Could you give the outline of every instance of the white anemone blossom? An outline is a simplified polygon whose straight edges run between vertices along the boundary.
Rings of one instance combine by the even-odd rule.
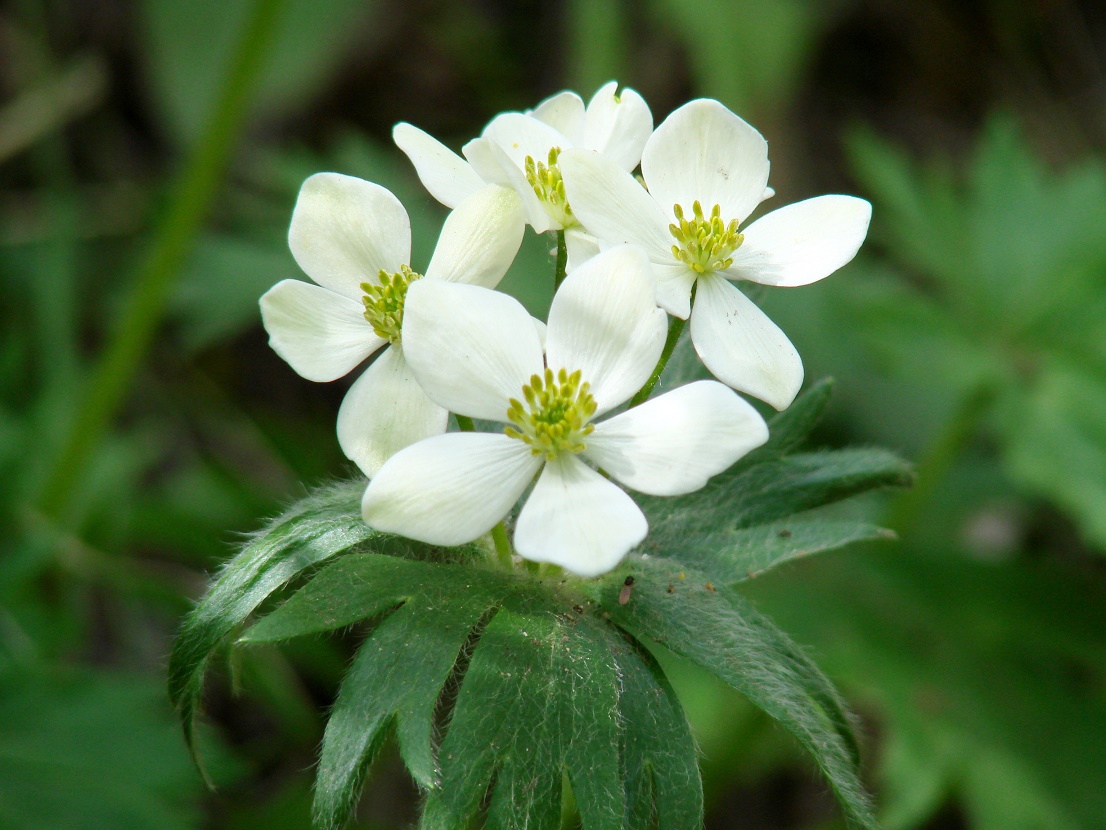
[[[731,280],[747,280],[769,286],[797,287],[820,280],[850,261],[865,238],[871,214],[869,202],[852,196],[826,195],[795,203],[768,213],[742,229],[741,225],[765,196],[769,170],[767,144],[759,132],[715,100],[694,100],[674,111],[649,138],[642,155],[641,170],[645,185],[597,154],[579,150],[564,151],[559,160],[568,197],[579,220],[603,244],[634,243],[645,251],[653,265],[659,304],[672,315],[690,320],[691,338],[702,361],[718,379],[781,410],[791,404],[803,381],[801,358],[785,335]]]
[[[290,225],[289,244],[296,262],[317,285],[297,280],[283,280],[260,298],[261,312],[272,348],[305,379],[323,382],[343,377],[373,353],[385,348],[347,392],[339,411],[337,430],[341,449],[371,478],[388,457],[409,444],[446,430],[448,412],[426,397],[410,373],[400,338],[406,291],[424,276],[410,269],[411,234],[409,217],[398,199],[383,187],[357,178],[334,173],[319,173],[307,179],[300,190]],[[447,217],[425,279],[494,287],[507,271],[522,241],[521,204],[514,191],[489,185],[476,190]]]
[[[563,91],[543,101],[533,111],[501,113],[488,124],[480,136],[463,146],[463,159],[423,131],[407,123],[397,124],[392,132],[395,143],[409,157],[426,189],[441,202],[451,207],[488,182],[512,188],[522,197],[527,222],[539,233],[554,230],[564,230],[570,261],[577,264],[598,251],[594,238],[585,233],[566,198],[558,166],[559,153],[569,148],[582,148],[598,153],[626,172],[636,169],[653,127],[652,115],[644,99],[631,88],[617,94],[617,82],[609,82],[598,90],[586,106],[575,92]]]
[[[545,350],[532,319],[513,298],[471,286],[424,281],[411,287],[402,333],[410,366],[426,393],[442,407],[469,417],[508,424],[502,433],[452,432],[412,444],[389,459],[371,481],[363,498],[363,516],[370,526],[433,544],[458,545],[483,536],[505,517],[537,475],[537,481],[520,512],[514,531],[515,550],[527,560],[554,563],[585,577],[609,571],[648,531],[646,518],[631,498],[610,479],[646,494],[666,496],[692,492],[768,438],[767,426],[750,404],[718,381],[695,381],[600,422],[595,419],[627,401],[649,379],[666,341],[666,314],[656,306],[655,288],[646,255],[628,245],[600,254],[571,273],[555,295],[548,318]]]

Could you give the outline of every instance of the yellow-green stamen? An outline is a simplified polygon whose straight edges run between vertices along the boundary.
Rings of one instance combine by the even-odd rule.
[[[580,453],[585,449],[584,438],[593,432],[595,426],[589,422],[598,407],[590,392],[590,384],[581,381],[581,372],[578,370],[570,374],[563,368],[555,376],[552,370],[547,368],[543,377],[535,374],[523,388],[522,393],[525,403],[512,398],[506,415],[512,426],[505,427],[505,433],[510,437],[521,440],[530,446],[533,455],[544,455],[547,460],[553,460],[561,452]]]
[[[712,209],[709,217],[705,216],[700,201],[695,201],[692,208],[693,214],[692,219],[686,219],[682,206],[678,204],[673,207],[678,224],[670,224],[669,229],[678,244],[672,246],[672,254],[699,275],[727,269],[733,262],[731,255],[742,243],[745,237],[738,232],[739,222],[735,219],[726,224],[720,216],[721,208],[716,204]]]
[[[552,219],[564,228],[575,226],[577,221],[566,198],[564,183],[557,162],[561,150],[558,146],[549,150],[547,164],[536,160],[531,156],[525,157],[524,168],[525,177],[536,195]]]
[[[372,326],[377,335],[394,343],[400,342],[404,303],[407,291],[411,283],[424,276],[401,264],[400,272],[390,274],[383,270],[379,271],[379,284],[362,283],[360,287],[364,293],[363,302],[365,308],[364,317]]]

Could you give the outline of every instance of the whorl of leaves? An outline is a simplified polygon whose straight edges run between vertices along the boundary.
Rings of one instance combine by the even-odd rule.
[[[341,484],[310,495],[253,537],[191,613],[176,643],[170,666],[170,691],[190,740],[207,665],[212,655],[275,594],[292,594],[240,636],[238,644],[270,643],[365,623],[368,632],[341,686],[325,732],[316,784],[315,826],[337,830],[351,817],[371,762],[389,729],[394,729],[402,758],[426,795],[420,826],[427,830],[458,830],[484,809],[487,827],[559,830],[564,779],[569,781],[584,829],[698,830],[702,823],[702,791],[694,745],[685,716],[648,646],[659,644],[713,672],[776,720],[806,748],[831,784],[851,828],[876,827],[858,774],[859,757],[849,715],[832,685],[802,651],[733,589],[734,584],[782,562],[863,539],[886,538],[888,532],[860,522],[826,521],[804,512],[875,488],[908,483],[909,471],[900,459],[879,450],[792,453],[817,421],[830,389],[823,382],[771,423],[771,441],[695,494],[673,499],[641,499],[652,529],[646,545],[600,579],[552,578],[495,570],[479,547],[445,551],[374,532],[360,520],[361,483]],[[306,572],[319,571],[297,589]]]

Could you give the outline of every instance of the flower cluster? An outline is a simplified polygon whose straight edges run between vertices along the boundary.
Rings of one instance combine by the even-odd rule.
[[[764,420],[738,391],[783,410],[795,398],[804,377],[799,355],[783,333],[734,283],[745,280],[772,286],[801,286],[823,278],[852,259],[866,235],[871,207],[863,200],[839,194],[812,198],[745,221],[769,195],[767,144],[758,132],[715,100],[695,100],[674,111],[655,131],[650,110],[638,94],[610,83],[587,103],[569,91],[549,98],[532,111],[500,114],[458,155],[415,126],[398,124],[393,134],[431,195],[452,209],[426,271],[412,269],[408,215],[392,194],[378,185],[334,173],[318,173],[303,184],[288,235],[293,256],[316,285],[287,279],[261,297],[262,314],[273,348],[307,379],[326,382],[345,375],[375,352],[383,350],[350,389],[337,416],[339,445],[369,478],[362,515],[372,527],[434,544],[459,545],[491,533],[502,556],[510,557],[503,521],[526,495],[514,525],[514,551],[526,560],[556,564],[584,577],[606,572],[647,535],[647,519],[623,488],[661,497],[692,492],[768,438]],[[494,290],[519,249],[525,226],[558,235],[568,256],[545,325],[531,317],[515,299]],[[699,381],[648,397],[687,319],[695,351],[717,380]],[[472,419],[503,425],[488,432],[475,432]],[[451,411],[462,431],[446,432]]]

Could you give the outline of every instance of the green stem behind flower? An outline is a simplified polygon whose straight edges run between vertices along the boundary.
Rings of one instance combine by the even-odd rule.
[[[564,230],[556,231],[557,248],[554,287],[555,292],[558,289],[565,278],[567,266],[567,247]]]
[[[512,548],[507,535],[505,523],[501,521],[493,527],[491,534],[495,549],[498,562],[507,570],[513,570]],[[475,432],[475,426],[472,419],[457,413],[453,413],[461,432]]]
[[[64,512],[91,457],[123,401],[163,315],[170,285],[182,268],[218,189],[230,156],[249,112],[249,101],[275,33],[284,0],[255,0],[216,108],[205,133],[171,195],[166,213],[157,229],[149,254],[138,270],[132,291],[106,350],[88,384],[80,409],[62,450],[54,462],[39,501],[45,515],[56,518]]]
[[[669,320],[668,335],[659,360],[652,374],[643,387],[630,399],[629,408],[635,407],[648,399],[660,378],[672,354],[686,324],[686,320],[673,316]]]

